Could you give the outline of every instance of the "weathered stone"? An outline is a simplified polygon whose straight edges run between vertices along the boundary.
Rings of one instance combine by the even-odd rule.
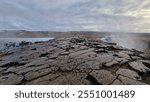
[[[123,84],[128,85],[147,85],[145,83],[131,79],[127,77],[121,76],[121,74],[118,78]]]
[[[52,54],[54,55],[49,55],[48,58],[50,59],[54,59],[58,58],[58,54]]]
[[[37,66],[29,67],[25,67],[23,66],[22,68],[18,68],[16,69],[18,74],[22,74],[27,73],[31,71],[36,71],[42,69],[51,67],[50,66],[50,64],[44,64],[46,65]]]
[[[85,41],[85,39],[81,38],[74,38],[70,39],[70,42],[75,43],[80,43]]]
[[[119,57],[115,58],[115,60],[119,62],[120,65],[127,63],[129,60],[128,60],[124,58],[117,58]]]
[[[133,55],[133,51],[127,50],[123,50],[125,51],[121,51],[121,53],[124,53],[129,55]]]
[[[141,60],[141,57],[136,56],[132,56],[130,57],[134,60]]]
[[[85,50],[83,50],[69,54],[70,57],[76,57],[82,54],[90,52],[94,50],[92,47],[91,49]]]
[[[84,54],[83,54],[77,57],[79,59],[90,60],[88,61],[93,60],[97,57],[97,53],[93,52],[89,52]]]
[[[104,64],[109,62],[113,60],[113,56],[111,54],[105,53],[100,53],[102,54],[98,54],[96,58],[94,58],[100,62],[100,64]]]
[[[68,55],[70,53],[68,52],[62,52],[61,55]]]
[[[121,46],[114,46],[113,45],[114,49],[119,50],[123,50],[126,49]]]
[[[0,72],[2,72],[6,69],[8,68],[4,68],[0,67]]]
[[[80,49],[81,50],[85,50],[89,48],[86,46],[80,46],[79,50]]]
[[[130,58],[129,54],[125,53],[127,52],[122,51],[121,50],[118,54],[119,57],[124,58],[128,60],[130,60]]]
[[[11,73],[13,74],[10,74],[3,76],[0,77],[0,84],[3,85],[13,85],[20,84],[23,79],[23,76],[22,75],[18,75]]]
[[[0,57],[2,57],[6,55],[8,53],[5,52],[1,52],[0,50]]]
[[[67,73],[66,76],[67,81],[68,79],[68,84],[71,85],[89,85],[90,83],[91,82],[86,79],[87,75],[88,74],[82,73]]]
[[[49,68],[43,69],[35,71],[32,71],[25,74],[26,81],[27,80],[32,80],[43,76],[53,72],[55,72],[59,69],[56,67],[51,67]]]
[[[146,54],[140,54],[139,56],[145,59],[149,59],[150,61],[150,55]]]
[[[16,68],[15,67],[11,67],[9,68],[5,71],[2,73],[9,73],[17,71],[16,70]]]
[[[112,61],[105,64],[106,67],[111,67],[115,65],[119,64],[119,62],[115,60],[112,60]]]
[[[19,66],[25,65],[25,63],[21,63],[17,61],[13,61],[9,60],[11,61],[5,61],[0,64],[1,67],[6,67]]]
[[[138,60],[137,61],[129,62],[130,68],[131,66],[134,70],[145,73],[150,72],[150,68],[149,68],[142,63],[146,63],[150,64],[150,63],[147,63],[150,61]]]
[[[97,85],[104,84],[108,85],[109,84],[117,85],[128,84],[146,84],[141,81],[147,82],[148,78],[148,73],[150,70],[150,64],[149,55],[143,53],[135,50],[131,50],[123,48],[112,43],[106,43],[96,40],[91,40],[87,39],[82,40],[82,39],[75,38],[72,43],[71,38],[65,38],[61,39],[56,39],[52,41],[46,42],[40,42],[10,50],[8,50],[6,55],[0,55],[0,84],[32,84],[30,85],[37,84],[41,85],[44,84],[53,84],[64,85],[68,84],[79,85],[92,84]],[[126,64],[129,63],[129,66]]]
[[[117,77],[110,72],[111,71],[103,70],[95,70],[91,72],[90,75],[92,75],[98,82],[99,83],[106,85],[111,84],[116,78]]]
[[[99,53],[104,52],[108,52],[104,49],[97,49],[95,50],[94,51],[94,52]]]
[[[128,77],[135,80],[141,80],[141,77],[134,71],[127,69],[119,69],[116,73],[116,75],[120,75]]]
[[[120,80],[116,79],[111,85],[123,85],[123,84]]]
[[[88,73],[92,71],[93,70],[97,70],[101,68],[103,66],[101,65],[100,64],[100,63],[96,61],[86,61],[86,62],[79,64],[76,68],[77,71],[80,72]]]
[[[38,66],[43,65],[49,63],[49,62],[47,58],[40,58],[38,59],[33,61],[25,65],[25,67]]]
[[[61,74],[60,73],[57,73],[53,74],[49,74],[47,75],[34,80],[26,83],[28,85],[43,85],[56,84],[54,83],[49,83],[52,81],[57,79]],[[58,83],[59,83],[59,82],[58,81]]]

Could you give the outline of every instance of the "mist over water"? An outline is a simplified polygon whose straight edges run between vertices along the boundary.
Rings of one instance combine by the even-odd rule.
[[[126,34],[128,33],[124,34],[115,34],[111,33],[113,34],[106,36],[100,39],[105,42],[112,42],[117,43],[117,45],[130,49],[135,49],[140,51],[145,52],[149,54],[150,54],[150,35],[140,34],[141,35],[137,34]]]

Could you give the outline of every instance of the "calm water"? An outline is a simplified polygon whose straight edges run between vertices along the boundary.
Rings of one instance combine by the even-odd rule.
[[[5,48],[4,44],[11,42],[16,43],[16,45],[23,41],[34,43],[35,42],[43,41],[47,41],[53,39],[52,37],[50,38],[0,38],[0,50]]]

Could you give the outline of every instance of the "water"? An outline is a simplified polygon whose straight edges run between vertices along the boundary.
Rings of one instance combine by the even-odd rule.
[[[0,50],[5,49],[5,48],[4,44],[9,43],[11,42],[16,44],[17,46],[20,42],[24,41],[34,43],[34,42],[38,42],[41,41],[39,42],[44,41],[48,41],[55,38],[50,37],[48,38],[0,38]]]

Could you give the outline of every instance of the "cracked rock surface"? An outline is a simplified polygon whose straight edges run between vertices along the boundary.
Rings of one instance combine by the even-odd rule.
[[[9,49],[6,51],[0,51],[0,84],[3,85],[143,85],[150,84],[150,55],[144,53],[136,50],[132,50],[128,49],[118,46],[114,43],[108,43],[97,40],[93,40],[80,38],[60,38],[56,39],[46,42],[41,42],[23,46],[18,47],[13,49]]]

